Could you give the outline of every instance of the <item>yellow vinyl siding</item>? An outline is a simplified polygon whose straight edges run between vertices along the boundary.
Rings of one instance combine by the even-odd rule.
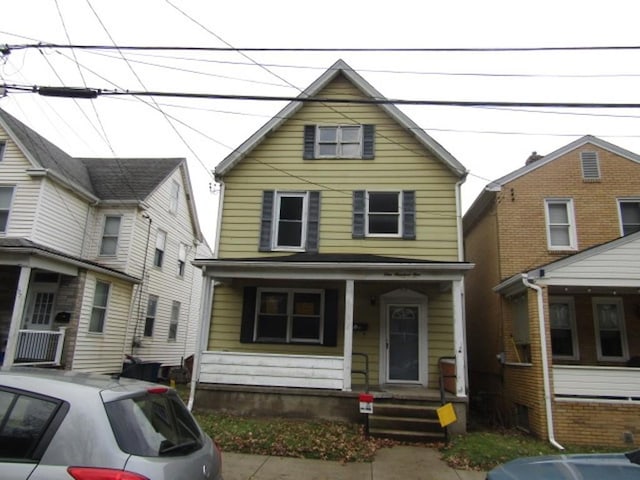
[[[367,253],[451,261],[457,260],[456,205],[455,190],[456,176],[407,132],[375,105],[308,104],[304,106],[289,120],[267,138],[225,176],[225,192],[219,253],[221,258],[233,258],[259,256],[258,241],[261,213],[262,191],[267,189],[293,191],[321,190],[320,221],[320,253]],[[352,191],[362,189],[377,191],[416,190],[416,226],[417,240],[411,241],[395,238],[352,240],[351,235],[352,213]],[[303,160],[303,125],[320,123],[331,124],[376,124],[375,160],[340,159]],[[339,77],[320,93],[318,97],[363,97],[350,83]]]
[[[217,286],[214,291],[212,318],[207,349],[214,351],[225,350],[237,352],[245,352],[287,354],[340,355],[343,350],[343,334],[341,330],[343,323],[341,319],[339,322],[337,347],[327,347],[318,345],[296,344],[250,343],[240,343],[240,332],[242,313],[242,298],[243,290],[242,286],[236,287]],[[339,309],[339,317],[342,318],[342,311]]]

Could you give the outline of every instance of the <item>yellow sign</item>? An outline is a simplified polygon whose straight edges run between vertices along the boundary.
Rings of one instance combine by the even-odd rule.
[[[448,403],[437,409],[437,412],[441,427],[445,427],[457,421],[457,419],[454,408],[452,403]]]

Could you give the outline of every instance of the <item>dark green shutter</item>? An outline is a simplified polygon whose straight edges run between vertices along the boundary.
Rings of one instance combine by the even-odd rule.
[[[338,291],[333,289],[329,290],[325,290],[325,300],[324,323],[324,331],[323,346],[337,346],[338,328]]]
[[[365,124],[363,127],[363,140],[362,159],[374,159],[375,153],[375,125]]]
[[[312,253],[318,253],[319,235],[320,191],[309,191],[309,204],[307,220],[307,228],[306,251]]]
[[[416,218],[415,191],[403,191],[402,196],[403,200],[402,203],[403,239],[407,239],[416,240],[416,223],[415,216]]]
[[[273,190],[263,191],[262,213],[260,230],[259,251],[271,251],[271,239],[273,215],[274,192]]]
[[[254,343],[254,329],[256,305],[257,291],[257,287],[245,287],[243,293],[243,306],[240,333],[240,343]]]
[[[315,159],[315,149],[316,125],[304,125],[304,134],[303,139],[304,143],[303,152],[303,159]]]
[[[364,238],[365,234],[365,190],[358,190],[353,192],[353,206],[352,235],[353,238]]]

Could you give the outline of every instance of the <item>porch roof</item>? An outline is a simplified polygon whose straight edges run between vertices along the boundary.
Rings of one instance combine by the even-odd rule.
[[[69,270],[74,270],[78,267],[101,273],[134,283],[140,283],[140,279],[106,266],[44,246],[22,237],[0,238],[0,265],[28,265],[37,268],[55,271],[59,273],[76,274]]]
[[[464,262],[452,262],[404,258],[365,254],[320,254],[297,253],[275,257],[238,258],[232,259],[200,258],[193,261],[194,265],[202,268],[205,275],[218,279],[231,278],[300,279],[315,279],[338,280],[350,279],[359,280],[391,280],[434,281],[459,280],[465,271],[472,269],[475,264]]]
[[[640,231],[597,245],[560,259],[517,274],[503,281],[493,289],[500,293],[506,293],[516,288],[524,288],[522,281],[523,277],[542,285],[555,286],[614,287],[621,287],[640,288]]]

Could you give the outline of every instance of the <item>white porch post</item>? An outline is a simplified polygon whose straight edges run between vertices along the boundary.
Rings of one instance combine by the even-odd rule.
[[[353,341],[353,324],[354,302],[354,280],[347,280],[345,286],[345,309],[344,316],[345,320],[344,325],[344,345],[343,349],[344,361],[343,388],[344,391],[351,391],[351,381]]]
[[[19,332],[24,313],[26,302],[28,288],[31,272],[31,267],[21,267],[20,274],[16,291],[12,316],[2,368],[6,369],[12,366],[14,361],[19,336]]]
[[[454,324],[454,339],[456,364],[456,395],[459,397],[466,397],[466,351],[465,344],[463,307],[462,280],[452,281],[452,293]]]

